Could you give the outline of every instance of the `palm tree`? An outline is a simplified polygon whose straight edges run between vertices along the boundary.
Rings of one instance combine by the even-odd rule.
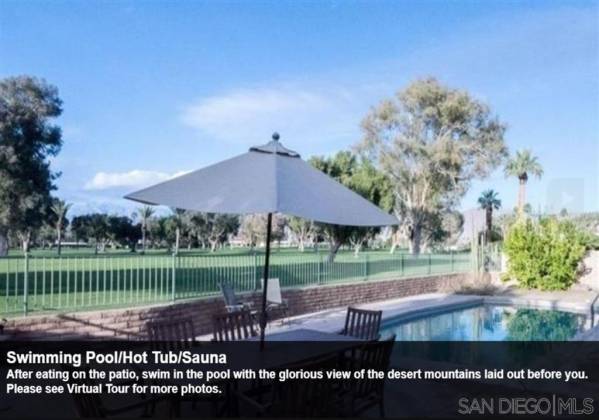
[[[149,206],[144,206],[138,210],[138,214],[140,218],[141,223],[142,243],[142,253],[145,253],[146,247],[146,235],[148,227],[149,222],[154,213],[154,209]]]
[[[173,212],[172,218],[172,222],[175,229],[175,241],[173,253],[178,256],[180,244],[181,232],[186,226],[186,221],[184,217],[186,213],[186,211],[182,209],[175,208],[171,208],[172,214]]]
[[[56,218],[55,225],[56,234],[57,250],[58,255],[62,254],[61,253],[61,248],[62,232],[65,219],[68,212],[72,205],[63,201],[59,199],[55,199],[51,206],[51,211],[55,214]]]
[[[501,206],[501,201],[498,197],[498,193],[493,190],[487,190],[482,192],[480,197],[478,199],[481,209],[485,210],[486,216],[486,238],[489,243],[491,239],[492,226],[493,210],[498,210]]]
[[[505,167],[505,175],[519,178],[518,208],[518,212],[521,216],[524,210],[524,206],[526,202],[526,184],[530,175],[533,175],[539,178],[543,175],[543,169],[538,161],[538,157],[532,156],[530,149],[517,152],[515,157],[511,158],[507,163]]]

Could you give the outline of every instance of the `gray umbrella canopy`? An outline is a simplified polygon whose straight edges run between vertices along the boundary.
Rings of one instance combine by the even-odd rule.
[[[284,147],[278,141],[278,134],[274,133],[272,141],[263,146],[250,148],[249,152],[130,194],[125,198],[152,205],[166,205],[174,208],[212,213],[229,213],[234,214],[267,213],[266,244],[260,324],[261,329],[260,348],[264,349],[264,338],[267,321],[267,297],[272,213],[283,213],[325,223],[350,226],[379,226],[396,224],[397,220],[367,200],[303,161],[299,154]]]
[[[353,226],[379,226],[397,224],[397,219],[320,171],[303,161],[297,153],[285,148],[276,139],[263,146],[251,148],[249,152],[127,195],[128,199],[152,205],[165,205],[175,208],[212,213],[246,214],[251,213],[282,213],[324,223]]]

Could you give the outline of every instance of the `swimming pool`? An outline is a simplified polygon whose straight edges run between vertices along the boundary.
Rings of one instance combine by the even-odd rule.
[[[382,336],[396,334],[396,341],[560,341],[572,339],[578,332],[591,328],[587,315],[560,311],[525,308],[497,305],[483,304],[464,308],[464,307],[439,313],[432,314],[406,320],[405,316],[384,321],[382,327]]]

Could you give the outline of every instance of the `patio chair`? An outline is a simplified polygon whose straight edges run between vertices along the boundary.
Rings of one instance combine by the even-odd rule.
[[[339,334],[366,340],[378,340],[380,337],[379,331],[382,317],[382,311],[367,310],[348,307],[344,328]]]
[[[268,391],[268,395],[260,394],[260,399],[256,399],[251,393],[235,391],[237,398],[257,411],[257,416],[306,418],[315,417],[334,417],[340,412],[339,408],[342,401],[339,394],[339,390],[341,385],[338,381],[317,379],[298,379],[285,381],[274,381]],[[335,353],[331,355],[296,364],[283,366],[279,369],[287,369],[297,371],[309,371],[313,372],[324,371],[330,371],[338,367],[338,357]]]
[[[385,417],[384,395],[385,379],[361,379],[343,383],[346,390],[346,399],[350,399],[343,407],[350,407],[350,416],[357,417],[366,410],[377,405],[379,406],[379,413],[381,417]],[[371,369],[383,372],[387,372],[389,368],[391,356],[396,336],[392,336],[382,341],[372,341],[365,344],[358,349],[354,350],[351,359],[351,371],[357,371],[364,369]]]
[[[188,317],[165,321],[149,322],[146,326],[149,339],[153,350],[159,350],[165,352],[187,350],[193,347],[196,343],[196,335],[192,319]],[[192,395],[185,397],[180,397],[172,402],[171,412],[179,416],[180,412],[180,403],[186,402],[192,404],[192,408],[196,408],[196,403],[210,403],[212,408],[212,415],[218,415],[218,403],[223,401],[223,398],[217,395]],[[149,406],[151,414],[153,413],[154,405]],[[154,380],[154,384],[159,383]]]
[[[247,310],[254,314],[257,312],[251,308],[253,308],[253,302],[249,301],[243,301],[239,299],[236,295],[232,284],[227,282],[222,282],[218,284],[223,296],[226,311],[231,313],[240,311]]]
[[[157,403],[164,402],[169,402],[169,415],[173,415],[175,405],[173,397],[167,396],[143,396],[138,400],[134,402],[114,407],[109,407],[105,405],[101,394],[91,393],[72,393],[71,395],[74,405],[74,411],[78,418],[103,418],[116,416],[121,417],[125,414],[127,418],[138,417],[150,417],[154,412]],[[88,377],[77,383],[83,383],[89,386],[96,386],[99,382]],[[71,365],[62,364],[62,369],[71,372],[75,369]]]
[[[121,416],[126,413],[128,418],[135,417],[149,417],[149,413],[154,411],[154,407],[157,402],[168,400],[165,398],[147,398],[137,402],[117,407],[108,407],[104,405],[100,394],[82,393],[73,393],[72,396],[74,403],[76,416],[80,418],[103,418],[115,416]],[[137,415],[131,414],[136,412]],[[172,410],[169,412],[172,414]]]
[[[278,278],[269,279],[267,287],[267,311],[280,311],[284,320],[287,318],[289,306],[288,305],[288,300],[283,298],[281,291],[280,282]],[[261,290],[263,287],[263,279],[261,279]]]
[[[247,310],[242,310],[240,311],[213,316],[213,341],[219,342],[244,340],[253,337],[257,336],[257,330],[255,326],[255,320],[251,313]]]
[[[192,319],[190,318],[180,318],[180,319],[150,322],[146,324],[148,338],[151,342],[153,350],[170,351],[183,350],[191,348],[195,343],[196,336]]]

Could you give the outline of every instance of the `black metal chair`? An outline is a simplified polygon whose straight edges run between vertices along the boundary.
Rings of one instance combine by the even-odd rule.
[[[379,332],[382,318],[382,311],[367,310],[348,307],[344,328],[339,334],[366,340],[376,340],[380,338]]]
[[[245,301],[238,298],[236,294],[232,284],[227,282],[220,282],[219,287],[223,297],[225,308],[228,312],[236,312],[244,310],[247,310],[254,313],[252,301]]]

